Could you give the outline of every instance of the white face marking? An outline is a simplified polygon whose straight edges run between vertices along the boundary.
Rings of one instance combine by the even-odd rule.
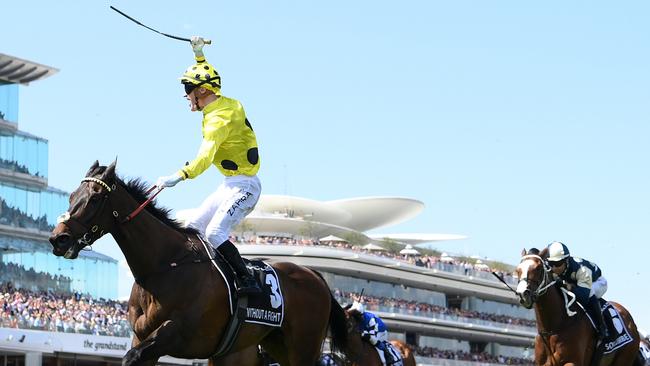
[[[66,211],[57,218],[57,223],[61,223],[66,221],[69,220],[70,216],[70,213]]]
[[[519,294],[523,294],[526,289],[528,288],[527,277],[529,269],[534,263],[535,262],[531,259],[526,259],[518,265],[518,269],[520,269],[521,277],[519,278],[519,282],[517,286],[516,292]]]

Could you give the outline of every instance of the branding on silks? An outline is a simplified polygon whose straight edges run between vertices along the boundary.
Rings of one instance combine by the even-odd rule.
[[[633,338],[630,334],[622,318],[619,313],[608,301],[603,304],[601,302],[601,309],[603,312],[603,317],[605,321],[605,324],[608,328],[609,336],[603,340],[603,345],[604,349],[603,354],[608,354],[613,352],[633,341]]]
[[[248,299],[247,316],[245,321],[249,323],[254,323],[277,327],[282,325],[284,314],[284,306],[282,293],[278,276],[273,267],[262,261],[254,260],[256,261],[247,261],[248,267],[253,270],[254,276],[260,285],[262,292],[258,294],[249,295]]]

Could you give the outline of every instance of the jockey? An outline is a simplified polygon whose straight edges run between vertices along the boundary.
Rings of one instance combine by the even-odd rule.
[[[360,302],[355,300],[349,309],[358,311],[362,316],[362,320],[359,324],[359,329],[363,340],[368,342],[384,354],[386,365],[391,365],[397,362],[399,359],[392,354],[392,350],[387,341],[387,329],[383,321],[378,316],[373,313],[366,311],[365,305]]]
[[[602,276],[600,268],[594,263],[583,259],[571,256],[568,248],[565,244],[556,241],[549,244],[548,248],[549,256],[547,260],[551,268],[555,278],[563,280],[569,290],[575,294],[577,299],[589,313],[596,324],[598,331],[598,335],[600,339],[606,338],[608,334],[598,299],[602,297],[607,290],[607,280]]]
[[[171,175],[158,178],[156,187],[172,187],[182,180],[192,179],[203,173],[210,165],[214,165],[225,177],[224,181],[189,217],[187,225],[196,229],[205,236],[212,246],[221,253],[237,275],[238,289],[241,294],[260,292],[260,288],[249,271],[234,244],[228,240],[231,229],[243,220],[245,216],[253,210],[260,196],[261,184],[256,174],[260,166],[256,136],[239,101],[221,95],[221,79],[215,68],[206,61],[202,49],[205,43],[201,37],[192,37],[191,41],[196,63],[188,68],[180,79],[190,104],[191,111],[203,111],[202,130],[202,141],[196,158]]]

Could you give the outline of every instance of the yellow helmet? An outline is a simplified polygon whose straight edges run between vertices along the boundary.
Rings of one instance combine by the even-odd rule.
[[[202,87],[212,91],[216,94],[220,94],[221,82],[221,78],[215,68],[207,62],[200,62],[188,67],[180,79],[182,84],[188,84],[194,87]]]

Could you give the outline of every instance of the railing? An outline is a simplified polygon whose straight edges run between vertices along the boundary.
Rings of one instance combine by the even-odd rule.
[[[0,328],[10,328],[38,330],[42,330],[50,332],[75,333],[122,337],[131,337],[132,333],[130,325],[127,320],[122,320],[117,323],[99,326],[88,321],[84,322],[76,321],[60,321],[58,322],[50,320],[32,319],[27,319],[21,316],[20,316],[0,317]]]
[[[500,363],[491,363],[471,361],[465,361],[446,359],[425,357],[415,356],[417,365],[427,366],[431,365],[432,366],[490,366],[503,365]],[[532,360],[530,363],[522,364],[520,365],[533,365]]]
[[[429,319],[433,318],[435,319],[452,321],[466,324],[467,323],[492,327],[500,329],[516,330],[535,333],[537,328],[528,326],[508,323],[487,320],[454,315],[425,311],[415,311],[396,307],[384,306],[380,305],[380,306],[369,305],[367,310],[377,310],[383,312],[417,316]]]

